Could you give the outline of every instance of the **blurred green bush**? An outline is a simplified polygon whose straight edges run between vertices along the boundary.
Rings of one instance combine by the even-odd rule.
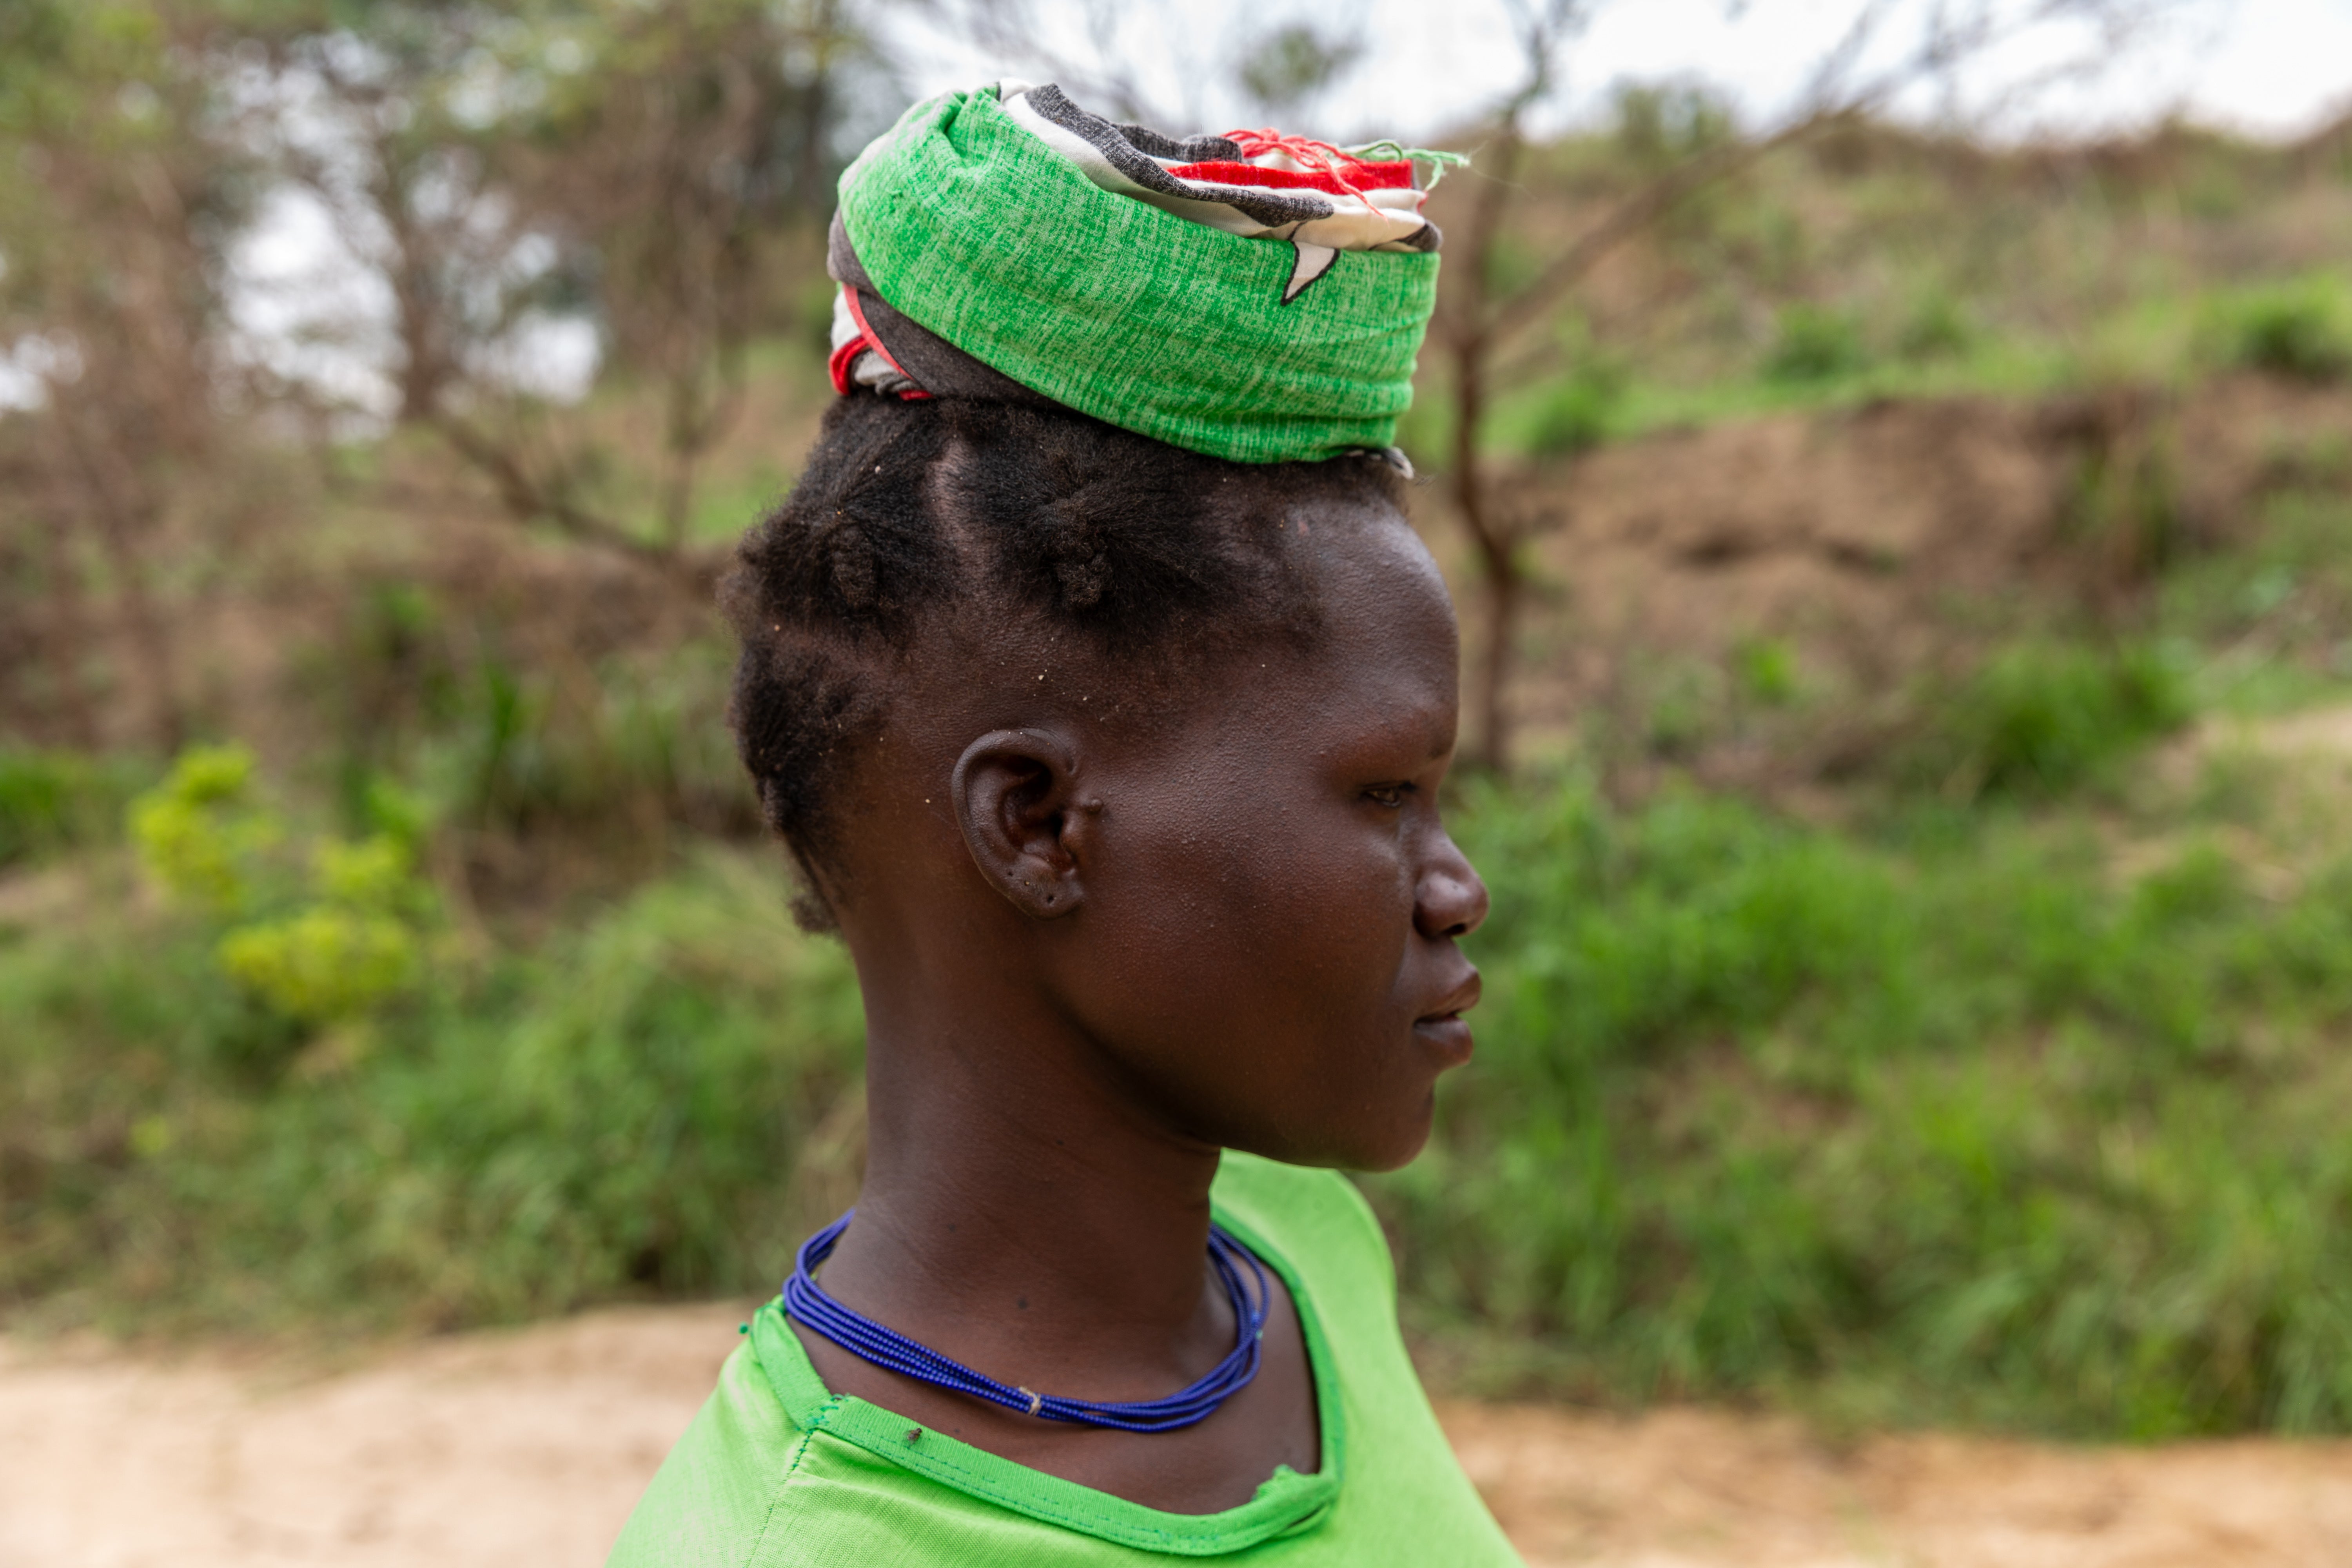
[[[125,802],[142,781],[145,771],[135,757],[100,756],[54,750],[0,749],[0,869],[50,853],[107,844],[119,836]]]
[[[2352,309],[2342,282],[2323,276],[2256,288],[2224,296],[2218,306],[2218,326],[2229,362],[2242,367],[2318,383],[2337,379],[2352,372]]]
[[[1763,374],[1767,381],[1792,385],[1829,382],[1857,374],[1869,366],[1871,355],[1859,321],[1851,311],[1801,302],[1782,309],[1777,317],[1776,338],[1763,362]]]
[[[2143,643],[2103,646],[2036,639],[2000,649],[1965,678],[1951,682],[1924,701],[1913,735],[1889,753],[1889,767],[1908,781],[1967,801],[1984,795],[2048,798],[2095,780],[2151,739],[2185,724],[2192,713],[2186,658],[2158,644]]]
[[[307,846],[308,876],[299,875],[273,857],[289,837],[283,822],[256,798],[254,757],[240,746],[206,746],[185,752],[162,784],[131,803],[131,833],[147,873],[172,896],[200,910],[222,927],[216,952],[221,969],[276,1012],[301,1024],[356,1020],[374,1012],[421,977],[425,937],[437,913],[435,891],[417,873],[414,841],[387,832],[354,843],[320,837]]]
[[[2094,847],[1982,817],[1895,849],[1786,822],[1733,800],[1683,794],[1627,814],[1575,781],[1517,796],[1479,795],[1464,818],[1466,845],[1494,877],[1495,916],[1477,944],[1489,981],[1478,1061],[1448,1089],[1431,1154],[1371,1187],[1393,1230],[1416,1322],[1484,1344],[1501,1380],[1607,1395],[1724,1395],[1767,1388],[1845,1401],[1877,1420],[1976,1419],[2143,1436],[2255,1426],[2340,1430],[2352,1426],[2352,1257],[2332,1243],[2352,1207],[2352,1154],[2332,1038],[2352,1008],[2352,868],[2322,868],[2286,900],[2253,898],[2230,858],[2205,843],[2134,884],[2113,883]]]
[[[1938,289],[1925,293],[1916,300],[1901,331],[1898,347],[1905,359],[1922,362],[1953,359],[1962,356],[1977,342],[1979,333],[1965,304]]]
[[[2352,1009],[2352,866],[2320,862],[2258,895],[2225,840],[2194,834],[2131,878],[2063,819],[1920,804],[1870,835],[1801,824],[1737,800],[1675,789],[1628,808],[1577,775],[1467,790],[1458,828],[1494,888],[1478,1061],[1445,1089],[1433,1147],[1416,1166],[1368,1183],[1397,1245],[1410,1321],[1433,1344],[1465,1346],[1471,1384],[1613,1397],[1780,1393],[1887,1420],[1957,1419],[2143,1436],[2245,1427],[2352,1430],[2352,1257],[2333,1242],[2352,1213],[2351,1108],[2333,1048]],[[861,1010],[844,954],[793,929],[781,868],[749,852],[709,848],[591,921],[535,943],[430,936],[412,983],[351,1010],[295,1005],[224,963],[217,905],[119,900],[0,937],[0,1299],[19,1320],[188,1325],[505,1321],[633,1295],[766,1289],[803,1230],[854,1189]],[[364,842],[304,861],[284,824],[251,837],[289,871],[292,908],[407,907],[408,863]],[[186,847],[259,810],[251,773],[212,752],[140,807],[149,837]],[[163,802],[218,815],[212,829],[156,834]],[[2010,744],[2038,789],[2053,773],[2039,741]],[[186,853],[197,888],[218,887],[220,857]],[[2074,699],[2114,731],[2113,695]]]
[[[789,1201],[811,1136],[856,1089],[861,1027],[855,985],[839,949],[801,936],[786,913],[782,872],[718,853],[536,951],[492,950],[435,964],[404,994],[378,997],[363,1028],[331,1009],[297,1007],[224,968],[209,921],[123,905],[97,919],[47,924],[0,945],[0,1304],[37,1320],[264,1328],[310,1321],[444,1324],[519,1319],[640,1292],[737,1292],[773,1283],[806,1216]]]
[[[1627,381],[1622,366],[1599,356],[1581,361],[1574,370],[1546,388],[1535,405],[1524,443],[1529,451],[1539,456],[1575,456],[1600,447],[1611,437],[1623,401]]]

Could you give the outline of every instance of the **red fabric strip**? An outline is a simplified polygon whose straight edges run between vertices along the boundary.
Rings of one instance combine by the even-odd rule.
[[[1346,168],[1354,184],[1344,183],[1336,174],[1325,172],[1296,172],[1236,162],[1208,162],[1171,167],[1169,172],[1178,178],[1233,185],[1276,189],[1309,189],[1331,195],[1348,195],[1371,190],[1412,188],[1412,166],[1409,161],[1371,163],[1355,162]]]
[[[855,289],[844,285],[844,293],[848,310],[861,334],[861,338],[845,344],[833,354],[829,362],[836,391],[845,396],[849,390],[849,369],[857,353],[869,351],[875,353],[894,371],[910,382],[915,381],[889,353],[866,320]],[[899,394],[901,400],[908,401],[929,399],[932,395],[917,384],[917,389]]]
[[[838,395],[848,395],[854,384],[851,378],[852,365],[858,355],[869,351],[870,345],[862,338],[855,338],[845,342],[833,351],[828,359],[828,370],[833,386]]]

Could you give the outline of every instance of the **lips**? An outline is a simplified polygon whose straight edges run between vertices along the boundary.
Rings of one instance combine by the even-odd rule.
[[[1463,1065],[1470,1058],[1475,1046],[1470,1027],[1461,1016],[1475,1005],[1481,995],[1482,981],[1475,969],[1432,1010],[1415,1019],[1414,1035],[1435,1048],[1448,1067]]]

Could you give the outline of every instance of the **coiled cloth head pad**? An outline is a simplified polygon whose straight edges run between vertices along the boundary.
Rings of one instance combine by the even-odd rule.
[[[1265,130],[1178,140],[1085,112],[1055,87],[1008,82],[916,104],[844,173],[827,258],[837,294],[831,366],[835,390],[1060,405],[1171,445],[1244,463],[1310,460],[1391,448],[1435,298],[1440,234],[1420,213],[1427,190],[1450,157],[1381,144],[1346,150]]]

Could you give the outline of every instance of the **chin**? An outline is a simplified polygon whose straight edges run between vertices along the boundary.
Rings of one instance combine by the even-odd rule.
[[[1349,1168],[1369,1173],[1383,1173],[1400,1169],[1416,1158],[1427,1145],[1433,1127],[1434,1097],[1433,1089],[1423,1100],[1417,1114],[1393,1137],[1376,1149],[1367,1151],[1366,1157],[1349,1163]]]
[[[1335,1135],[1318,1143],[1321,1152],[1314,1156],[1276,1155],[1291,1163],[1372,1173],[1395,1171],[1412,1162],[1425,1147],[1433,1131],[1434,1112],[1434,1089],[1424,1090],[1416,1105],[1398,1111],[1378,1126],[1335,1130]]]
[[[1287,1128],[1280,1137],[1231,1138],[1220,1140],[1224,1146],[1288,1164],[1375,1173],[1396,1170],[1411,1163],[1426,1146],[1433,1123],[1433,1092],[1425,1094],[1419,1108],[1376,1127],[1353,1126],[1320,1129]]]

